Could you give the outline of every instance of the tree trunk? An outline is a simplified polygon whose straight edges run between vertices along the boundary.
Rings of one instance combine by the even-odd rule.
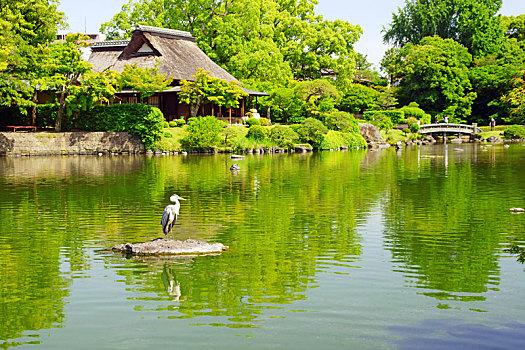
[[[36,126],[36,114],[37,96],[37,89],[35,88],[33,95],[32,101],[34,104],[32,108],[32,125]]]
[[[198,109],[199,111],[200,104],[191,104],[190,107],[190,113],[191,117],[196,117],[197,115]]]
[[[60,94],[59,103],[59,107],[55,123],[55,131],[57,132],[61,132],[61,128],[63,115],[65,108],[65,92],[63,92]]]

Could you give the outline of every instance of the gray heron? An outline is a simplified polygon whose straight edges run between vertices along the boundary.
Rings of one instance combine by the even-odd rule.
[[[173,226],[176,222],[179,214],[180,204],[179,200],[185,200],[185,199],[175,194],[170,197],[170,201],[174,203],[167,206],[164,210],[161,221],[162,229],[167,238],[172,231]],[[173,239],[173,234],[172,237]]]

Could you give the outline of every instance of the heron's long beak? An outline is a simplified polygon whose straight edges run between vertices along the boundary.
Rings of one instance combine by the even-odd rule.
[[[183,198],[181,198],[183,197],[178,197],[178,199],[183,200],[187,200]]]

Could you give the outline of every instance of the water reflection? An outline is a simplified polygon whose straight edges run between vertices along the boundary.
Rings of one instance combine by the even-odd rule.
[[[358,330],[360,318],[381,319],[386,309],[395,318],[396,306],[417,307],[429,300],[433,310],[422,308],[422,313],[490,311],[490,294],[503,290],[502,243],[525,240],[525,222],[507,212],[509,207],[524,207],[525,185],[521,180],[525,165],[523,148],[513,146],[507,150],[497,146],[483,153],[477,145],[460,145],[461,151],[440,146],[366,152],[325,152],[312,154],[251,156],[236,161],[242,169],[234,175],[230,170],[233,161],[226,156],[159,157],[94,157],[0,158],[0,327],[0,339],[12,343],[40,342],[42,329],[65,326],[63,337],[75,337],[67,329],[66,305],[97,304],[98,300],[83,299],[71,293],[75,283],[104,278],[105,288],[118,290],[113,302],[124,318],[141,317],[176,321],[178,326],[207,325],[265,331],[265,321],[278,317],[293,319],[291,308],[309,311],[299,320],[319,328],[315,313],[329,324],[343,317],[350,328]],[[172,192],[187,198],[174,231],[175,239],[197,238],[220,242],[233,248],[219,256],[188,257],[173,259],[127,259],[104,250],[116,243],[145,241],[161,236],[160,216]],[[391,303],[388,293],[371,292],[375,281],[382,281],[405,299]],[[380,339],[390,324],[370,323]],[[367,227],[365,223],[377,215],[381,219]],[[321,297],[311,299],[312,291],[320,291]],[[335,301],[324,296],[332,293],[339,296]],[[309,334],[297,331],[299,336],[307,339]],[[356,301],[348,295],[362,296]]]

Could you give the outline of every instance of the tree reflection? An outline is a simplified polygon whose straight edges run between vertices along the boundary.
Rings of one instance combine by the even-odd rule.
[[[507,192],[507,188],[494,186],[493,179],[502,184],[506,179],[519,178],[522,170],[511,163],[494,168],[494,153],[484,158],[478,154],[475,148],[467,148],[467,152],[449,155],[448,168],[436,158],[415,159],[415,153],[408,154],[400,159],[390,159],[391,172],[396,178],[396,185],[391,187],[387,195],[385,218],[386,230],[385,234],[387,247],[391,250],[396,267],[415,280],[415,287],[427,289],[422,293],[440,300],[480,301],[485,300],[484,293],[491,289],[497,289],[499,284],[499,262],[501,234],[509,229],[499,216],[507,217],[505,208],[515,195]],[[521,231],[525,226],[522,222],[520,226]],[[467,160],[459,158],[467,156]]]

